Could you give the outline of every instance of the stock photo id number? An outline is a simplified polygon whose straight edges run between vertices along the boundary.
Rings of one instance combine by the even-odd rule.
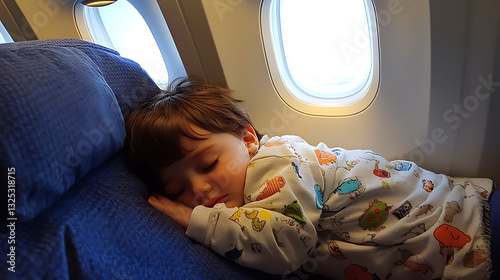
[[[16,257],[15,253],[16,249],[15,245],[16,243],[16,222],[17,220],[15,211],[16,207],[16,169],[13,167],[8,167],[7,170],[7,217],[6,221],[7,233],[7,243],[9,244],[8,248],[7,257],[7,263],[8,265],[7,270],[11,272],[15,272],[16,262]]]

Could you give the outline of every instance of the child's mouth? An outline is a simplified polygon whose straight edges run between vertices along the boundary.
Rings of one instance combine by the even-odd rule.
[[[223,196],[218,198],[214,198],[209,201],[208,205],[205,205],[210,208],[211,208],[215,206],[217,204],[222,202],[223,200],[227,195],[225,195]]]

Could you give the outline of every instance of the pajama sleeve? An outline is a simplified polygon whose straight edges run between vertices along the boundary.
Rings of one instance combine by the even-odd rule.
[[[248,203],[238,208],[228,208],[222,203],[218,204],[213,208],[198,206],[194,208],[187,232],[188,236],[210,248],[221,255],[242,265],[273,274],[286,274],[298,269],[308,256],[311,256],[317,242],[316,226],[321,212],[321,205],[318,205],[318,195],[323,187],[321,171],[314,165],[310,165],[306,157],[297,155],[295,149],[288,143],[281,145],[261,148],[258,155],[252,159],[248,168],[245,189],[245,198]]]
[[[210,248],[219,254],[242,265],[273,274],[283,274],[290,273],[299,268],[303,260],[307,257],[310,250],[314,248],[317,240],[315,230],[312,225],[303,225],[292,218],[277,212],[259,208],[226,208],[223,204],[219,204],[212,209],[202,206],[196,207],[192,214],[192,218],[187,231],[188,236]]]

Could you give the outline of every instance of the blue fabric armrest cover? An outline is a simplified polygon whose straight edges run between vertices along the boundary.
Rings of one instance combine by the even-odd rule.
[[[2,170],[15,167],[16,189],[16,205],[15,214],[19,220],[29,220],[48,207],[77,181],[121,149],[125,135],[123,114],[127,113],[140,102],[158,93],[159,89],[137,63],[121,57],[114,51],[85,41],[69,39],[35,41],[0,45],[0,132],[0,161]]]

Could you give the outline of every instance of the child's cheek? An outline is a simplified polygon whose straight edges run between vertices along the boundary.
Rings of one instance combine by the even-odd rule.
[[[237,160],[230,160],[227,165],[226,168],[226,169],[229,174],[229,175],[233,176],[242,171]]]

